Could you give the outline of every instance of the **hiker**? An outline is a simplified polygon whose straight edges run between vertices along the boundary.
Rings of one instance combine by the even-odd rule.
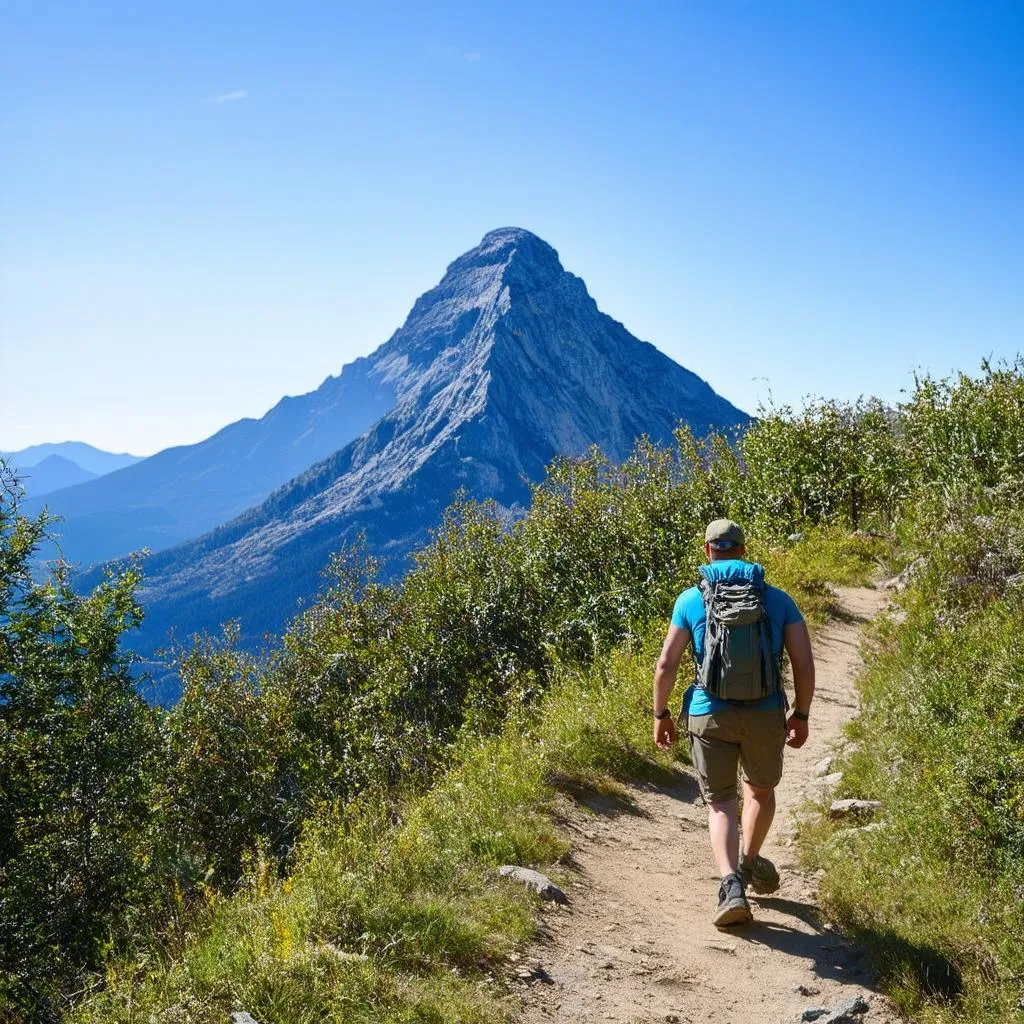
[[[654,677],[654,742],[666,750],[677,740],[677,728],[670,711],[669,700],[683,653],[691,642],[696,677],[685,693],[681,716],[686,725],[692,759],[707,809],[712,850],[722,879],[714,925],[721,927],[746,923],[753,919],[745,890],[767,895],[780,887],[777,869],[759,853],[775,814],[775,789],[782,776],[784,744],[797,749],[807,741],[810,706],[814,691],[814,663],[807,626],[793,599],[784,591],[765,584],[762,566],[745,561],[745,536],[741,527],[729,519],[712,521],[705,532],[706,565],[701,567],[701,583],[683,592],[677,599]],[[794,708],[790,714],[780,674],[783,646],[790,657],[795,691]],[[737,824],[737,766],[742,766],[742,851]]]

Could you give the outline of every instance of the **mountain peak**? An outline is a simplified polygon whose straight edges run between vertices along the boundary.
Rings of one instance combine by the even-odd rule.
[[[425,358],[432,359],[441,349],[457,344],[467,337],[476,325],[487,328],[506,310],[512,296],[549,287],[561,279],[578,280],[564,270],[554,248],[529,231],[514,227],[504,227],[488,232],[479,244],[454,260],[437,286],[419,297],[402,328],[391,337],[389,354],[412,356],[420,366]]]
[[[480,247],[504,244],[509,241],[515,242],[526,240],[537,242],[544,242],[538,236],[526,229],[514,226],[505,226],[491,230],[485,234],[480,244]]]
[[[558,259],[557,252],[546,242],[538,236],[525,229],[510,226],[495,229],[485,234],[476,250],[485,252],[507,254],[507,258],[511,258],[514,252],[520,252],[527,256]]]
[[[312,396],[279,405],[260,423],[236,425],[191,450],[183,448],[176,476],[188,475],[183,510],[209,501],[212,459],[225,488],[258,469],[279,471],[303,452],[306,468],[257,504],[206,535],[149,558],[144,592],[148,650],[162,642],[164,629],[173,624],[182,632],[241,617],[246,638],[280,626],[300,598],[314,593],[330,553],[358,536],[396,572],[458,491],[514,509],[530,502],[530,486],[556,457],[580,455],[595,443],[615,462],[627,458],[640,434],[669,444],[681,419],[698,434],[747,421],[747,417],[694,375],[600,311],[581,279],[562,267],[555,249],[527,230],[507,226],[487,233],[477,246],[451,262],[442,280],[417,300],[404,324],[373,354],[351,365]],[[314,462],[296,440],[308,437],[332,453]],[[123,536],[123,501],[110,509],[118,538]],[[150,495],[154,486],[142,477],[158,455],[142,465],[136,474]]]
[[[488,232],[477,246],[469,250],[448,266],[446,276],[460,276],[479,269],[488,268],[491,273],[487,276],[502,279],[506,276],[505,271],[514,266],[529,265],[534,271],[541,270],[550,276],[564,272],[555,249],[536,235],[524,229],[516,227],[503,227]]]

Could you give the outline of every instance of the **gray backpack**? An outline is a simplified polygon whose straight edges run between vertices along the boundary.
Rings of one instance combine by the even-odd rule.
[[[753,566],[751,578],[710,578],[702,566],[700,587],[706,614],[703,660],[698,667],[697,683],[715,697],[734,702],[756,701],[780,691],[779,666],[772,652],[769,620],[765,611],[763,572],[760,566]]]

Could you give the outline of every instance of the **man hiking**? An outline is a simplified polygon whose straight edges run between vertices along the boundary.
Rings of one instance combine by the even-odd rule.
[[[779,887],[778,871],[760,852],[775,813],[775,789],[782,776],[784,744],[798,749],[807,741],[809,712],[814,690],[814,663],[807,626],[793,599],[784,591],[765,584],[762,566],[746,562],[743,528],[728,519],[712,521],[705,532],[706,565],[702,566],[700,584],[683,592],[677,599],[654,679],[654,742],[667,750],[678,737],[668,704],[681,659],[691,642],[695,669],[694,683],[686,690],[682,711],[703,798],[707,806],[711,846],[722,879],[713,923],[721,928],[753,920],[745,889],[766,895]],[[781,674],[782,648],[789,654],[795,689],[794,707],[788,718]],[[742,851],[737,822],[737,766],[742,766]]]

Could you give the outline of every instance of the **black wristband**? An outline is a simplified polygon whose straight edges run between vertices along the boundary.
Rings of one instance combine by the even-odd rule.
[[[795,710],[791,712],[791,717],[792,717],[800,721],[804,721],[805,722],[809,721],[809,713],[803,713],[799,711]]]
[[[671,713],[669,708],[665,708],[663,711],[659,712],[655,710],[653,714],[654,719],[658,720],[662,720],[670,716]]]

